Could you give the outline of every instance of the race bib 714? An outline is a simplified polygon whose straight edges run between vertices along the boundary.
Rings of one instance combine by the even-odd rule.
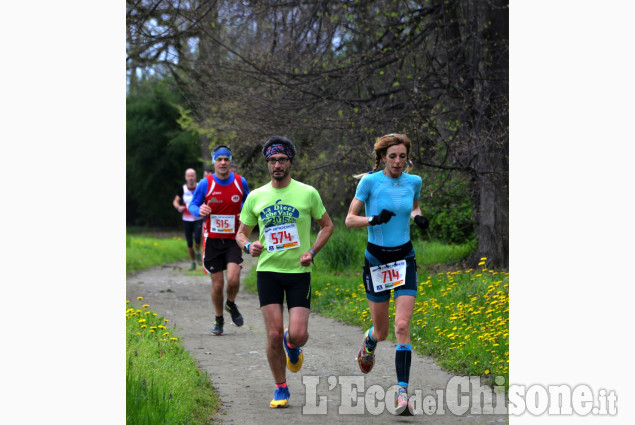
[[[381,292],[386,290],[390,290],[405,284],[406,268],[406,260],[399,260],[399,261],[377,266],[370,267],[370,272],[373,285],[375,292]]]

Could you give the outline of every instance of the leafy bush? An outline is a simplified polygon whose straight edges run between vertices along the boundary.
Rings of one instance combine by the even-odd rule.
[[[441,176],[426,174],[422,174],[422,192],[419,202],[422,213],[430,222],[429,228],[422,232],[413,222],[411,226],[411,235],[419,234],[423,239],[440,241],[448,244],[463,244],[474,239],[474,227],[472,212],[472,206],[469,194],[468,182],[455,178],[448,178],[440,183]],[[440,186],[444,190],[435,190]]]

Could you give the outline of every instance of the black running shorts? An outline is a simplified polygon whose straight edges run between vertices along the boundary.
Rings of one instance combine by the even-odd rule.
[[[211,238],[207,237],[205,244],[203,260],[203,265],[207,272],[211,274],[217,272],[221,272],[227,268],[227,264],[230,263],[243,264],[242,252],[234,239]]]
[[[202,230],[202,225],[204,220],[188,221],[183,220],[183,223],[187,246],[189,248],[193,247],[194,242],[199,246],[201,242]]]
[[[257,287],[261,307],[270,304],[283,304],[286,292],[287,308],[300,307],[310,308],[311,294],[311,276],[309,272],[305,273],[285,273],[262,271],[257,272]]]
[[[417,293],[417,269],[414,248],[409,240],[406,244],[395,247],[383,247],[369,242],[366,248],[362,280],[363,279],[367,299],[374,302],[384,302],[390,299],[391,292],[393,292],[395,298],[402,295],[410,295],[416,297]],[[392,290],[387,290],[377,293],[373,287],[370,272],[370,267],[402,260],[406,259],[406,269],[405,284]]]

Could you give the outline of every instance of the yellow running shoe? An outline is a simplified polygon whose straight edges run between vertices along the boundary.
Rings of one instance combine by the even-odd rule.
[[[289,390],[287,386],[286,388],[280,387],[276,387],[273,400],[271,401],[270,406],[272,408],[285,408],[289,406],[288,400],[290,396]]]
[[[286,353],[286,361],[287,367],[290,371],[294,373],[298,372],[301,368],[303,363],[303,355],[301,347],[289,348],[287,342],[288,328],[286,328],[284,332],[283,341],[283,345],[285,349]]]

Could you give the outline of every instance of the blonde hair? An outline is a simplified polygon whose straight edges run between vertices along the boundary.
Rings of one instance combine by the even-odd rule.
[[[407,151],[406,155],[408,167],[403,172],[408,173],[413,167],[412,161],[408,159],[411,147],[411,143],[405,134],[392,133],[379,137],[374,144],[375,162],[374,167],[371,172],[369,172],[353,175],[353,178],[360,179],[366,175],[379,170],[382,156],[384,156],[389,148],[396,145],[404,144]]]

